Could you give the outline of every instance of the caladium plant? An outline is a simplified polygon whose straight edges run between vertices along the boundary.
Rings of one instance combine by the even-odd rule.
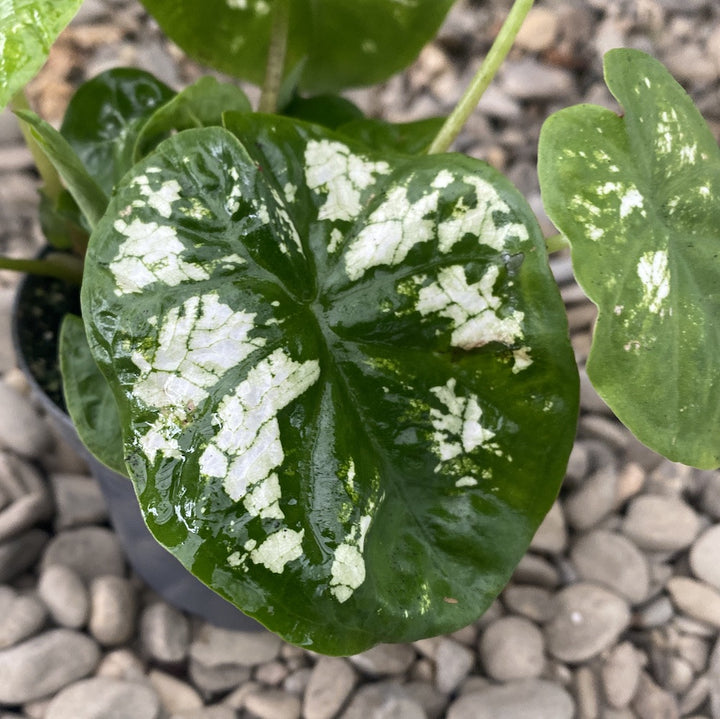
[[[71,102],[59,132],[26,110],[19,110],[40,159],[48,162],[41,223],[56,250],[75,249],[84,260],[0,261],[72,279],[82,270],[82,318],[67,316],[59,339],[65,401],[83,442],[107,465],[132,478],[148,527],[199,579],[291,642],[330,654],[354,653],[382,641],[407,641],[460,628],[477,617],[501,590],[558,492],[575,431],[579,386],[562,303],[548,266],[547,245],[527,203],[507,179],[483,162],[445,151],[505,55],[532,0],[517,0],[475,81],[450,117],[397,126],[366,118],[350,102],[334,95],[303,97],[297,87],[324,90],[380,79],[407,62],[436,28],[451,2],[371,0],[352,8],[335,0],[290,5],[287,0],[212,0],[220,24],[204,4],[144,0],[170,35],[196,56],[245,78],[264,79],[260,113],[237,87],[206,78],[178,93],[138,70],[114,69],[83,84]],[[540,173],[547,210],[571,243],[578,279],[601,312],[587,372],[619,415],[642,439],[672,457],[703,466],[719,465],[715,395],[697,383],[714,384],[717,304],[718,148],[689,99],[657,61],[637,51],[614,51],[606,57],[607,82],[625,108],[625,116],[586,106],[563,111],[549,120],[541,138]],[[649,389],[669,381],[674,392],[648,402]],[[0,22],[10,22],[15,9],[1,8]]]

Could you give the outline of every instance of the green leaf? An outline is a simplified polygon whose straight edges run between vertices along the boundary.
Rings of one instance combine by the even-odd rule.
[[[38,214],[43,234],[48,244],[56,249],[65,250],[73,250],[80,256],[84,255],[89,235],[89,228],[86,227],[80,210],[72,196],[68,191],[63,189],[55,202],[41,190]]]
[[[222,114],[227,111],[251,112],[251,106],[247,97],[241,89],[231,84],[218,82],[215,78],[206,76],[177,94],[174,98],[156,110],[142,128],[135,143],[134,157],[136,162],[173,131],[177,132],[187,129],[222,125]]]
[[[168,102],[176,93],[147,72],[129,68],[116,68],[103,73],[82,84],[73,96],[68,106],[60,131],[83,162],[88,171],[107,194],[111,193],[114,185],[132,165],[135,142],[143,126],[158,107]]]
[[[577,408],[577,373],[568,338],[564,309],[547,264],[541,232],[527,204],[511,184],[488,165],[460,155],[413,157],[368,151],[321,127],[274,116],[227,114],[225,128],[190,130],[165,141],[124,179],[90,244],[82,297],[91,348],[119,403],[129,469],[150,529],[198,577],[289,641],[327,653],[354,653],[381,641],[405,641],[456,629],[474,620],[501,590],[557,494],[573,438]]]
[[[560,111],[546,122],[541,135],[539,168],[543,197],[550,218],[571,242],[577,280],[600,310],[587,369],[591,381],[616,414],[645,444],[672,459],[707,469],[720,465],[720,225],[720,152],[714,137],[688,96],[658,61],[636,50],[613,50],[605,56],[606,83],[625,110],[623,117],[596,106],[583,105]]]
[[[363,117],[362,111],[352,102],[340,96],[327,94],[310,97],[295,96],[283,109],[281,114],[308,122],[312,122],[331,129],[335,129],[341,125]]]
[[[109,385],[95,363],[89,348],[82,319],[74,315],[67,314],[63,320],[60,331],[59,349],[60,365],[63,381],[63,391],[66,407],[81,440],[86,447],[99,461],[120,474],[127,475],[123,454],[122,434],[116,403]]]
[[[378,151],[399,152],[410,154],[420,154],[426,151],[445,122],[445,118],[438,117],[407,123],[392,123],[380,120],[369,118],[360,119],[344,124],[337,128],[339,133],[361,142],[368,147]]]
[[[57,171],[91,227],[95,226],[104,212],[107,205],[107,196],[90,175],[80,159],[64,137],[49,124],[30,111],[19,110],[15,113],[22,121],[28,124],[39,147]]]
[[[81,6],[83,0],[3,0],[0,4],[0,82],[0,107],[4,107],[15,93],[22,89],[42,67],[48,56],[51,45]]]
[[[434,35],[454,0],[415,0],[411,2],[392,0],[365,0],[358,2],[343,0],[292,0],[286,69],[306,59],[300,87],[311,92],[332,92],[346,87],[371,84],[382,81],[411,62]],[[144,5],[170,37],[192,57],[217,69],[258,84],[263,82],[268,53],[273,3],[268,0],[186,0],[182,3],[172,0],[142,0]]]

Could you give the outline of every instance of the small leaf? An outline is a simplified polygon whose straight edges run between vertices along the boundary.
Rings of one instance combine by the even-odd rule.
[[[73,96],[66,111],[60,131],[80,158],[89,172],[104,191],[110,194],[114,185],[132,165],[135,140],[144,124],[157,108],[170,100],[176,93],[147,72],[128,68],[116,68],[103,73],[82,84]]]
[[[333,92],[346,87],[371,84],[385,79],[414,60],[421,49],[434,35],[454,0],[365,0],[358,2],[343,0],[292,0],[286,68],[296,67],[299,62],[305,61],[300,88],[312,92]],[[267,0],[183,0],[141,0],[169,36],[193,58],[229,74],[262,84],[268,55],[274,3]]]
[[[123,454],[122,434],[115,400],[106,380],[98,368],[90,352],[82,319],[69,313],[63,320],[60,331],[59,349],[60,365],[63,381],[63,392],[67,409],[82,442],[99,461],[120,474],[127,475]]]
[[[710,130],[688,96],[658,61],[637,50],[613,50],[605,56],[606,82],[624,109],[623,117],[600,107],[584,105],[562,110],[547,121],[541,134],[539,168],[544,202],[550,218],[571,242],[577,280],[600,310],[588,363],[588,374],[596,388],[617,415],[644,443],[671,459],[704,468],[720,465],[720,248],[720,150]]]
[[[47,59],[51,45],[81,6],[83,0],[4,0],[0,5],[0,108],[4,107],[16,92],[22,89],[40,69]]]
[[[29,125],[39,147],[57,171],[91,227],[95,226],[106,209],[108,200],[104,192],[88,173],[82,162],[64,137],[49,124],[30,111],[20,110],[15,113],[21,120]]]
[[[312,122],[331,129],[335,129],[339,126],[349,122],[363,117],[362,111],[353,103],[345,98],[335,95],[326,94],[309,97],[295,96],[289,104],[283,109],[281,114],[301,120]]]
[[[577,376],[562,303],[548,267],[541,232],[526,202],[505,178],[484,163],[459,155],[409,156],[372,152],[318,126],[273,116],[227,113],[225,128],[192,129],[166,140],[121,181],[108,212],[91,239],[82,297],[91,348],[117,399],[126,443],[126,458],[148,525],[157,538],[202,580],[288,640],[327,653],[354,653],[381,641],[405,641],[456,629],[474,620],[501,590],[557,494],[573,439],[577,408]]]
[[[59,250],[72,250],[80,256],[84,255],[89,235],[89,228],[85,226],[84,219],[77,204],[70,193],[63,189],[55,202],[40,190],[39,216],[40,224],[45,238],[49,245]]]
[[[360,142],[373,150],[414,154],[420,154],[426,151],[445,122],[445,118],[438,117],[407,123],[392,123],[370,118],[363,118],[338,126],[338,132],[347,137]]]
[[[220,83],[215,78],[206,76],[177,94],[174,98],[157,109],[143,126],[135,143],[134,157],[136,162],[172,131],[179,131],[187,129],[222,125],[222,113],[228,111],[250,112],[252,108],[246,95],[241,89],[229,83]]]

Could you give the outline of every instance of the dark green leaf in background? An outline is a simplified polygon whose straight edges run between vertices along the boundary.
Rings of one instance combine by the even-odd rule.
[[[135,141],[141,128],[156,108],[171,99],[176,93],[145,71],[128,68],[117,68],[106,71],[81,85],[73,96],[66,111],[60,131],[78,155],[90,173],[106,193],[110,194],[114,185],[132,165]]]
[[[506,179],[484,163],[456,154],[417,158],[369,151],[319,127],[277,117],[229,113],[225,118],[228,129],[188,130],[165,141],[121,182],[106,216],[91,240],[81,299],[92,351],[116,395],[126,440],[126,458],[147,522],[156,537],[202,580],[291,642],[325,653],[354,653],[382,641],[407,641],[456,629],[476,619],[503,587],[557,493],[573,439],[577,408],[577,376],[563,306],[548,267],[542,234],[526,202]]]
[[[214,77],[205,76],[183,90],[169,101],[157,108],[144,124],[135,141],[134,161],[138,161],[162,139],[171,133],[187,129],[206,127],[215,125],[222,126],[222,114],[227,111],[250,112],[251,108],[248,98],[241,89],[231,84],[218,82]]]
[[[438,29],[453,0],[323,0],[291,0],[290,34],[286,67],[292,67],[305,60],[300,88],[314,92],[335,91],[346,87],[372,84],[385,79],[411,62]],[[176,0],[143,0],[144,5],[170,37],[192,57],[226,73],[261,84],[265,76],[274,0],[186,0],[181,3]]]
[[[637,50],[613,50],[605,56],[606,83],[624,109],[623,117],[597,106],[583,105],[560,111],[546,122],[541,135],[539,170],[544,202],[550,218],[571,242],[576,277],[588,295],[599,307],[599,316],[587,367],[590,380],[620,419],[647,445],[671,459],[704,468],[720,466],[720,151],[711,131],[685,92],[657,60]]]
[[[327,94],[310,97],[303,97],[295,96],[282,110],[281,114],[301,120],[318,124],[329,129],[335,129],[339,126],[357,119],[363,118],[363,113],[354,103],[340,96]]]
[[[83,0],[1,0],[0,5],[0,94],[0,108],[4,107],[16,92],[22,89],[40,69],[47,59],[51,45],[81,6]]]
[[[445,122],[445,118],[437,117],[406,123],[392,123],[376,119],[368,118],[359,119],[343,124],[337,128],[338,132],[347,137],[360,142],[376,151],[399,152],[410,154],[421,154],[426,151]]]
[[[65,405],[82,442],[97,459],[118,473],[127,475],[123,454],[123,446],[120,422],[115,400],[108,384],[91,355],[81,317],[68,314],[64,318],[60,332],[59,353]]]

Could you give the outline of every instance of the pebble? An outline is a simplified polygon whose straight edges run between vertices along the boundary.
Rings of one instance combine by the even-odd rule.
[[[518,61],[506,61],[501,68],[499,75],[501,88],[511,96],[519,100],[547,100],[561,97],[565,99],[576,95],[575,80],[572,74],[566,70],[545,65],[532,58],[528,57]]]
[[[515,43],[518,47],[531,52],[540,52],[551,48],[554,44],[558,31],[558,15],[549,8],[534,7],[527,15],[515,39]]]
[[[301,702],[298,697],[290,695],[278,690],[270,689],[271,690],[254,692],[248,695],[245,700],[245,709],[259,719],[299,719],[301,712]]]
[[[208,667],[217,667],[221,665],[233,664],[241,666],[257,666],[273,660],[277,657],[280,650],[281,642],[280,638],[265,630],[254,632],[237,631],[215,627],[207,623],[203,623],[190,646],[190,656],[195,660]]]
[[[645,557],[630,540],[617,533],[601,530],[594,530],[576,541],[570,553],[571,559],[581,578],[604,585],[624,597],[632,604],[638,604],[648,597],[650,579],[648,564]]]
[[[644,671],[641,675],[636,696],[631,706],[639,719],[679,719],[680,715],[677,702],[673,696],[659,687]]]
[[[45,697],[74,682],[90,674],[98,664],[100,654],[97,644],[84,634],[66,629],[54,629],[12,647],[0,651],[0,704],[20,704]]]
[[[543,636],[538,627],[527,619],[520,617],[509,616],[500,619],[493,623],[484,631],[479,644],[479,655],[488,676],[499,681],[508,681],[540,677],[545,665],[545,649]]]
[[[38,529],[32,529],[0,544],[0,582],[6,582],[13,579],[22,572],[33,566],[47,544],[49,537],[47,533]]]
[[[4,382],[0,381],[0,446],[20,455],[31,459],[37,457],[50,448],[50,434],[45,423],[33,406],[29,398],[19,393]]]
[[[578,715],[582,717],[598,717],[600,701],[596,677],[592,669],[586,666],[582,666],[577,669],[574,676],[575,694],[578,706]]]
[[[125,559],[117,537],[109,529],[93,526],[65,530],[58,533],[49,543],[42,559],[41,570],[53,564],[61,564],[73,568],[85,582],[89,583],[96,577],[107,575],[123,576],[125,572]]]
[[[49,703],[45,719],[157,719],[160,715],[160,702],[155,692],[144,684],[100,677],[96,677],[75,683],[62,691]]]
[[[630,621],[630,612],[626,601],[601,586],[583,582],[566,587],[556,595],[557,611],[554,617],[545,627],[545,634],[548,650],[551,655],[562,661],[569,662],[582,662],[599,654],[610,647],[628,626]]]
[[[237,711],[223,704],[217,704],[215,705],[207,705],[202,708],[203,709],[171,715],[168,719],[238,719]]]
[[[650,628],[664,625],[672,619],[674,614],[674,609],[669,598],[665,596],[661,596],[646,605],[637,611],[634,617],[633,624],[638,627],[643,628]]]
[[[580,486],[568,496],[564,503],[565,515],[569,524],[575,529],[581,531],[587,530],[597,524],[614,510],[617,494],[618,473],[614,464],[599,469],[583,482]]]
[[[504,591],[502,595],[503,601],[508,610],[513,613],[524,616],[536,623],[543,624],[551,619],[555,610],[551,594],[548,590],[530,585],[511,583]]]
[[[4,607],[0,617],[0,649],[10,647],[26,639],[34,634],[45,625],[47,610],[41,599],[31,593],[25,595],[17,595]]]
[[[543,558],[527,552],[522,558],[518,564],[513,575],[513,581],[522,584],[530,584],[552,589],[558,585],[560,580],[558,570],[549,562]]]
[[[365,674],[375,677],[399,675],[403,674],[408,670],[415,659],[415,653],[411,645],[401,644],[380,644],[368,650],[350,657],[350,661]]]
[[[720,590],[720,563],[718,559],[720,555],[720,525],[714,525],[701,534],[695,541],[689,553],[689,560],[692,571],[696,577]]]
[[[62,565],[57,564],[47,566],[41,573],[38,585],[38,591],[39,595],[47,607],[54,621],[61,626],[73,629],[79,629],[85,625],[89,616],[90,604],[88,592],[84,583],[80,576],[72,568]]]
[[[720,629],[720,592],[707,584],[690,578],[679,576],[674,576],[668,582],[666,586],[674,605],[682,612],[695,619]]]
[[[95,577],[90,586],[90,613],[88,625],[91,634],[102,644],[106,646],[116,646],[128,641],[135,631],[136,600],[134,590],[130,582],[122,577],[111,575]]]
[[[162,663],[178,663],[184,660],[188,653],[190,642],[190,625],[185,615],[165,602],[157,601],[146,607],[141,614],[140,623],[140,634],[145,650],[151,658]]]
[[[630,503],[622,525],[622,531],[641,549],[658,552],[673,552],[683,550],[690,546],[700,530],[701,526],[699,517],[691,507],[677,498],[650,494],[637,496]]]
[[[128,649],[123,648],[110,651],[101,661],[96,671],[96,676],[101,676],[109,678],[137,681],[145,681],[145,668],[143,663],[137,655]]]
[[[188,684],[164,672],[155,669],[149,672],[148,678],[160,700],[161,705],[164,711],[170,714],[196,710],[202,708],[203,702],[199,694]]]
[[[435,685],[442,694],[451,694],[468,675],[475,664],[475,653],[468,648],[450,638],[442,638],[438,643],[435,654],[436,671],[435,676]]]
[[[452,703],[448,711],[446,719],[522,719],[573,719],[575,712],[575,704],[569,693],[556,684],[545,680],[535,679],[521,681],[509,682],[503,685],[490,687],[466,694]]]
[[[626,707],[632,700],[638,687],[642,667],[638,653],[630,642],[623,642],[612,649],[602,666],[601,671],[602,683],[605,697],[608,703],[617,709]]]
[[[288,675],[288,669],[285,664],[278,660],[274,660],[256,668],[254,675],[255,679],[266,686],[277,686],[281,684]]]
[[[402,686],[389,681],[382,681],[362,686],[355,694],[346,710],[340,715],[340,719],[396,719],[427,719],[427,715],[421,705],[406,692]]]
[[[49,495],[46,491],[38,491],[29,493],[19,498],[0,511],[0,542],[16,535],[51,516],[53,507]]]
[[[54,474],[49,477],[56,507],[55,526],[56,530],[61,530],[88,524],[95,524],[102,523],[107,517],[107,508],[98,483],[90,477],[72,474]]]
[[[540,553],[559,554],[563,552],[567,544],[567,530],[561,504],[557,500],[551,508],[536,532],[530,545],[530,549]]]
[[[304,697],[302,711],[304,719],[331,719],[338,713],[349,697],[357,681],[357,675],[353,668],[345,659],[333,657],[321,657],[313,669],[310,675]]]
[[[209,667],[191,657],[188,664],[188,673],[194,685],[207,697],[230,690],[248,681],[251,675],[250,667],[233,664],[221,664]]]

